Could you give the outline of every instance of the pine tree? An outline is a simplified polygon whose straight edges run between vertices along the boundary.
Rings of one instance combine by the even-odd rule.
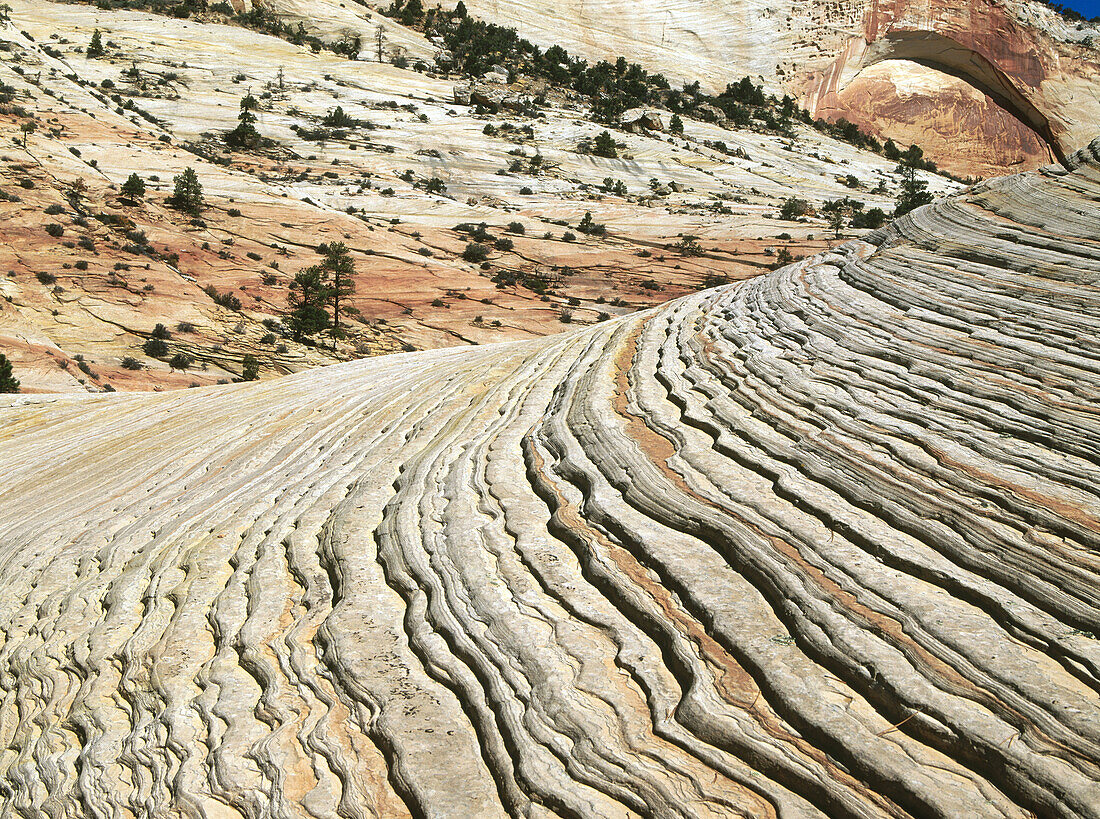
[[[904,153],[900,154],[901,162],[894,171],[902,175],[901,191],[896,201],[894,217],[897,218],[933,201],[933,196],[927,192],[927,182],[918,178],[916,172],[923,164],[923,150],[915,145],[911,145]]]
[[[174,194],[169,200],[169,204],[176,209],[195,215],[199,214],[204,206],[202,194],[202,187],[193,168],[188,167],[179,175],[174,178]]]
[[[288,318],[288,324],[296,340],[300,341],[303,336],[316,334],[329,327],[329,320],[325,306],[328,300],[328,290],[319,264],[298,271],[291,283],[288,301],[291,311]]]
[[[895,218],[902,216],[916,209],[933,201],[933,196],[927,192],[927,182],[917,177],[915,168],[907,165],[901,165],[895,170],[903,175],[901,190],[897,199],[894,214]]]
[[[317,248],[325,255],[321,265],[326,274],[333,311],[332,333],[333,349],[337,338],[343,335],[340,326],[340,316],[347,313],[347,309],[340,304],[356,290],[353,278],[355,271],[354,263],[349,250],[342,242],[334,242]]]
[[[617,158],[617,148],[615,140],[609,132],[605,130],[596,137],[593,143],[592,151],[594,155],[610,158]]]
[[[20,390],[20,382],[14,377],[12,365],[8,359],[2,354],[0,354],[0,393],[18,393]]]
[[[85,53],[87,58],[96,58],[101,56],[106,52],[102,43],[101,32],[97,29],[95,29]]]
[[[682,120],[678,114],[673,114],[670,121],[669,129],[670,133],[682,135],[684,131],[684,128]]]
[[[144,182],[137,173],[132,173],[122,185],[120,190],[123,196],[129,199],[140,199],[144,196],[146,187]]]
[[[335,349],[336,339],[344,335],[340,325],[340,317],[349,313],[344,304],[348,296],[356,290],[353,278],[355,271],[354,262],[348,248],[341,241],[319,246],[318,251],[324,257],[320,263],[299,271],[291,285],[289,300],[291,311],[288,322],[296,338],[300,340],[303,335],[312,335],[328,329],[331,334],[333,349]],[[332,316],[330,321],[327,310],[331,304]]]
[[[232,147],[253,148],[260,144],[262,139],[254,125],[258,118],[251,111],[259,108],[259,101],[250,93],[241,100],[238,118],[239,123],[236,128],[225,135],[226,144]]]

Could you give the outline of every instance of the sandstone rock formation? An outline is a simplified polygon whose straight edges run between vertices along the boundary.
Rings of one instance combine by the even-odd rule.
[[[1095,26],[1070,24],[1042,4],[1031,0],[978,0],[963,3],[932,0],[749,0],[636,3],[625,0],[547,3],[542,0],[471,0],[467,5],[474,14],[512,25],[537,42],[562,44],[587,57],[609,59],[624,54],[683,83],[698,80],[716,91],[743,75],[759,76],[776,93],[790,92],[817,117],[846,118],[880,135],[919,141],[937,161],[959,173],[990,175],[1045,164],[1052,156],[1072,151],[1091,139],[1100,115],[1100,35]],[[891,70],[875,69],[883,60],[892,62]]]
[[[631,312],[699,289],[714,275],[735,281],[765,271],[781,248],[798,255],[826,247],[824,220],[797,224],[773,220],[785,198],[798,195],[817,204],[851,195],[888,211],[899,187],[893,163],[800,125],[792,138],[687,120],[683,136],[614,131],[624,153],[616,160],[579,153],[578,144],[602,131],[562,95],[524,86],[522,96],[549,96],[537,114],[508,110],[520,88],[486,84],[506,110],[485,115],[454,89],[458,79],[345,58],[223,23],[34,0],[12,0],[11,24],[0,24],[0,96],[0,142],[0,350],[11,359],[25,391],[179,388],[241,376],[244,355],[257,355],[265,378],[332,361],[326,351],[298,344],[279,331],[293,274],[316,261],[320,242],[344,241],[353,251],[358,273],[352,338],[338,350],[342,357],[535,337]],[[246,93],[259,101],[257,129],[273,146],[263,151],[230,151],[224,142]],[[194,166],[208,199],[200,224],[166,206],[175,174]],[[142,354],[142,345],[157,323],[196,329],[173,336],[171,350],[193,356],[196,364],[184,372]],[[513,245],[492,248],[488,271],[461,258],[470,237],[454,228],[479,223]],[[141,203],[121,200],[118,187],[134,172],[144,179],[148,192]],[[362,124],[337,137],[322,125],[336,106]],[[699,236],[707,257],[686,257],[670,249],[684,235]],[[108,45],[106,55],[90,60],[83,50],[97,28]],[[603,236],[581,234],[577,227],[586,212],[608,229]],[[239,311],[212,302],[205,287],[240,299]],[[948,179],[926,175],[937,194],[958,188]],[[20,128],[31,116],[38,125],[24,146]],[[341,14],[380,16],[352,3]],[[851,173],[863,188],[855,193],[843,181]],[[69,194],[77,183],[84,186],[76,207]],[[607,178],[623,183],[617,194],[606,190]],[[60,237],[45,232],[49,222],[63,228]],[[126,358],[137,358],[143,369],[126,369]],[[434,178],[447,189],[427,191]]]
[[[1100,816],[1099,496],[1100,139],[1068,164],[984,184],[821,257],[579,331],[533,341],[378,358],[304,372],[273,382],[144,395],[5,397],[0,414],[0,815],[196,817],[547,816]]]

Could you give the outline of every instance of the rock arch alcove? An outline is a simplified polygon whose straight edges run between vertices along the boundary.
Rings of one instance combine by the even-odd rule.
[[[960,79],[985,94],[999,106],[1033,131],[1046,143],[1057,160],[1063,163],[1067,153],[1059,138],[1051,117],[1043,113],[993,61],[974,49],[938,32],[925,30],[902,30],[890,32],[867,46],[860,63],[860,70],[888,60],[906,60]]]

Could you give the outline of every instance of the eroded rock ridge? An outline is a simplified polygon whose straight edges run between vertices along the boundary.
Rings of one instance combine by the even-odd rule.
[[[992,182],[911,214],[886,230],[771,274],[566,334],[525,342],[361,360],[264,382],[155,394],[12,397],[0,413],[0,816],[496,816],[1100,816],[1100,563],[1100,341],[1100,140],[1068,164]]]

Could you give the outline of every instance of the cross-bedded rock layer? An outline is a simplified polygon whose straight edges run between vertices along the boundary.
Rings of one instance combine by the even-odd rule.
[[[1100,560],[1100,232],[1100,141],[1062,167],[983,184],[856,243],[765,276],[582,330],[536,341],[363,360],[260,383],[161,394],[14,398],[0,413],[0,691],[0,816],[943,816],[1100,816]]]

